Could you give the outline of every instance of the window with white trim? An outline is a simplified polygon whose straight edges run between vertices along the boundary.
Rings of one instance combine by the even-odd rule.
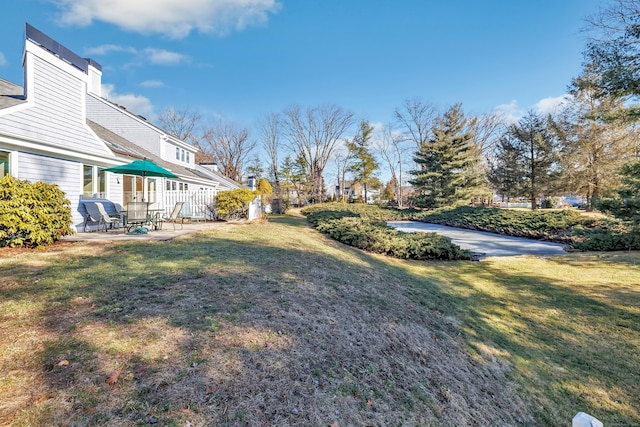
[[[9,174],[10,169],[9,166],[9,159],[10,153],[8,152],[0,151],[0,179]]]
[[[87,198],[91,198],[93,196],[94,190],[93,186],[94,182],[93,173],[93,166],[89,165],[83,165],[83,197]]]
[[[98,192],[101,198],[107,198],[107,184],[106,171],[100,168],[98,168]]]

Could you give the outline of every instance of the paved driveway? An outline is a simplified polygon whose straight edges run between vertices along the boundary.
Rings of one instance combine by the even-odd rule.
[[[400,231],[411,232],[434,232],[451,238],[452,242],[458,245],[462,248],[484,256],[503,256],[532,255],[565,254],[562,244],[547,242],[536,240],[513,237],[490,233],[457,228],[413,221],[394,221],[387,223]]]

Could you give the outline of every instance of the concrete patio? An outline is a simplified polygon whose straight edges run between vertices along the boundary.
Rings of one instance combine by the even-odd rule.
[[[146,234],[127,234],[126,230],[122,228],[111,230],[107,232],[102,231],[86,232],[80,232],[70,236],[66,236],[62,237],[61,241],[111,241],[134,240],[151,240],[164,241],[171,240],[179,236],[185,235],[196,231],[224,226],[227,223],[218,221],[219,222],[197,222],[185,223],[181,229],[180,224],[176,224],[175,232],[172,223],[164,223],[162,229],[158,230],[154,230],[150,229]]]

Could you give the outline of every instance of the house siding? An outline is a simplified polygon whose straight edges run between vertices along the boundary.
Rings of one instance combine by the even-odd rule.
[[[81,152],[99,155],[112,155],[106,146],[87,127],[84,118],[84,103],[85,83],[77,78],[36,56],[27,53],[27,60],[32,61],[33,85],[29,88],[31,107],[0,116],[0,132],[11,133],[31,138],[63,148]]]
[[[117,108],[106,101],[89,94],[86,101],[87,105],[87,118],[130,141],[135,141],[136,144],[148,151],[160,157],[160,149],[161,133],[141,123],[136,119],[127,115]]]
[[[108,197],[113,202],[123,206],[123,200],[124,196],[123,191],[123,186],[119,182],[122,178],[121,176],[116,174],[108,173],[107,175],[108,179],[107,186],[107,192],[108,194],[104,197]]]
[[[82,194],[82,163],[76,162],[45,156],[19,152],[17,156],[19,167],[18,178],[32,182],[40,181],[51,184],[56,184],[65,194],[65,196],[71,203],[72,222],[77,228],[82,225],[84,219],[78,211],[78,203]]]

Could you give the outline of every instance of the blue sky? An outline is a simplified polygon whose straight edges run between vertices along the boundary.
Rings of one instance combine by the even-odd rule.
[[[599,0],[256,0],[4,0],[1,7],[3,23],[0,29],[0,77],[23,85],[21,59],[25,21],[78,54],[94,59],[103,65],[103,80],[109,98],[153,120],[161,109],[189,107],[202,113],[205,118],[230,120],[251,128],[258,117],[298,104],[304,107],[331,102],[354,112],[356,117],[376,123],[390,123],[394,110],[407,99],[419,98],[445,108],[459,101],[468,115],[502,110],[517,117],[526,110],[549,104],[564,94],[571,79],[580,73],[585,37],[585,17],[608,3]]]

